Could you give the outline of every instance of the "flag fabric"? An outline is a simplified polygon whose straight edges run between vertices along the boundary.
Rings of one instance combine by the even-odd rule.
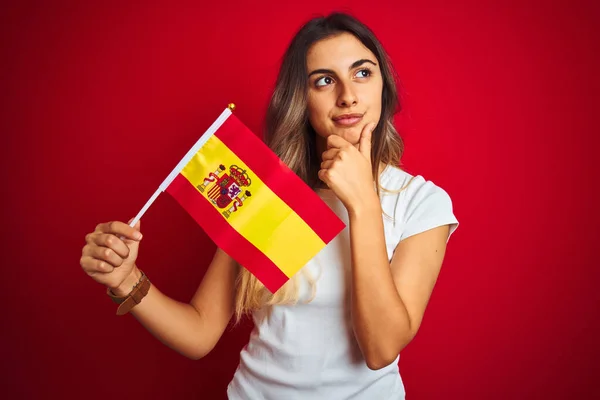
[[[273,294],[335,237],[346,226],[318,195],[292,171],[248,128],[227,108],[185,156],[163,184],[165,189],[191,216],[217,245],[260,280]]]

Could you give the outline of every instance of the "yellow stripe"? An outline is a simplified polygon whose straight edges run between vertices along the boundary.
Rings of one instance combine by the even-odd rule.
[[[238,232],[248,240],[276,264],[286,276],[291,277],[326,245],[311,228],[282,200],[265,184],[222,142],[217,137],[212,136],[183,169],[181,173],[220,213],[223,218]],[[207,196],[216,183],[204,181],[211,172],[217,172],[220,177],[229,172],[233,164],[245,170],[251,181],[249,187],[241,187],[243,194],[247,189],[252,195],[243,201],[243,205],[226,217],[223,213],[230,209],[232,202],[226,208],[220,208]],[[227,168],[224,172],[217,169],[221,164]],[[203,192],[198,188],[204,184]]]

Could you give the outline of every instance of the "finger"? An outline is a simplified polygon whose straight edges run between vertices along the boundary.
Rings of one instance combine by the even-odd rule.
[[[318,171],[318,178],[322,181],[329,187],[329,181],[327,171],[326,169],[322,169]]]
[[[372,133],[375,128],[377,124],[373,122],[368,124],[364,126],[360,136],[359,145],[359,150],[363,156],[369,160],[371,160],[371,153]]]
[[[327,186],[331,188],[334,180],[335,178],[335,173],[333,170],[329,169],[320,169],[318,172],[318,176],[320,180],[327,184]]]
[[[100,224],[96,227],[96,232],[108,233],[113,234],[117,236],[122,236],[128,239],[137,241],[141,240],[142,236],[141,232],[138,229],[130,227],[129,225],[124,223],[120,221],[114,221]],[[140,222],[138,221],[137,227]]]
[[[332,148],[336,148],[341,149],[352,145],[349,142],[342,138],[336,135],[329,135],[327,138],[327,147],[328,149]]]
[[[121,239],[116,236],[112,234],[102,233],[96,233],[91,236],[91,241],[92,247],[103,247],[108,248],[114,251],[119,257],[123,258],[127,258],[129,255],[129,247]]]
[[[141,220],[138,220],[133,226],[133,228],[139,231],[140,229],[141,224]],[[127,225],[131,227],[131,224],[134,219],[135,218],[131,218],[127,223]],[[120,239],[125,240],[124,236],[119,236]]]
[[[113,271],[114,267],[105,261],[96,259],[90,256],[82,256],[80,263],[83,269],[88,275],[92,275],[96,273],[109,273]]]
[[[335,159],[338,154],[339,154],[341,150],[337,148],[332,148],[322,153],[322,159],[323,161],[327,160],[331,160]]]
[[[335,161],[333,160],[326,160],[321,163],[321,169],[329,169],[333,167]]]
[[[123,262],[123,258],[118,255],[115,251],[107,247],[93,246],[90,250],[88,255],[97,260],[103,261],[115,268],[121,266]]]

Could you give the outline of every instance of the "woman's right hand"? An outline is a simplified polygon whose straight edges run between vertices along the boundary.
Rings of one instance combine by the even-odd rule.
[[[140,273],[135,266],[139,247],[139,242],[142,238],[139,221],[133,228],[124,222],[113,221],[97,225],[95,231],[86,235],[86,244],[83,248],[80,263],[83,270],[94,280],[110,288],[115,294],[119,294],[121,286],[127,285],[133,279],[133,275]]]

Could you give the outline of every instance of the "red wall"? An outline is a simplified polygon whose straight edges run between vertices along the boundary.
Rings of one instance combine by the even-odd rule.
[[[408,171],[426,176],[450,192],[461,226],[451,240],[445,264],[418,336],[404,352],[400,366],[410,399],[585,399],[600,395],[593,366],[599,358],[597,241],[600,218],[592,189],[600,180],[596,173],[598,122],[598,8],[579,2],[470,2],[425,1],[376,3],[361,1],[314,1],[285,5],[281,2],[227,2],[190,6],[168,2],[144,7],[128,2],[26,2],[4,7],[0,17],[2,56],[0,126],[3,142],[3,265],[0,291],[2,298],[2,389],[8,398],[152,398],[224,398],[224,390],[237,365],[239,351],[247,339],[248,326],[226,334],[213,353],[201,361],[186,360],[154,339],[130,316],[118,317],[103,288],[84,275],[78,263],[85,236],[99,222],[133,217],[180,158],[230,101],[238,105],[237,115],[258,134],[283,50],[297,28],[312,15],[339,9],[352,11],[372,27],[389,51],[403,81],[404,111],[398,120],[406,142],[405,165]],[[140,265],[160,289],[180,301],[189,301],[214,250],[206,235],[167,194],[161,196],[144,217]]]

